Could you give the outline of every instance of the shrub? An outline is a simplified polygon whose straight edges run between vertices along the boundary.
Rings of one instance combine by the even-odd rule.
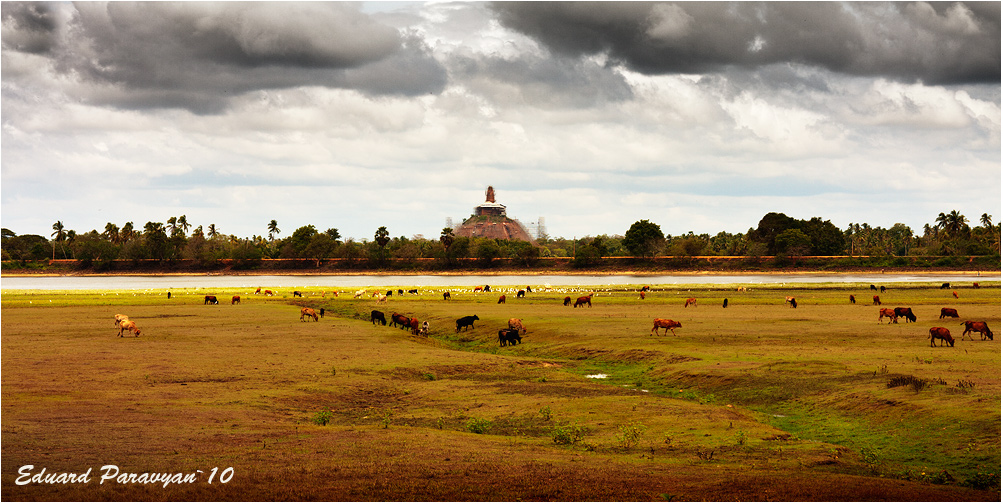
[[[575,445],[580,443],[583,441],[585,433],[585,428],[580,426],[576,423],[562,426],[554,426],[551,430],[551,434],[554,444],[563,445]]]
[[[638,423],[619,426],[620,433],[617,437],[618,444],[625,449],[629,449],[637,445],[641,437],[648,427]]]
[[[325,426],[330,422],[332,415],[331,411],[327,408],[317,413],[313,418],[313,422],[318,425]]]
[[[473,433],[480,434],[484,434],[489,430],[491,426],[491,422],[485,419],[481,418],[472,418],[468,420],[466,426],[467,430]]]

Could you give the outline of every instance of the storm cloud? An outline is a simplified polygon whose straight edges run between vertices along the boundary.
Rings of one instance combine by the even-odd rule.
[[[730,66],[751,68],[780,63],[816,65],[832,71],[859,76],[882,76],[905,81],[921,80],[929,85],[1000,81],[1000,3],[894,3],[764,2],[595,3],[587,2],[501,2],[493,4],[503,25],[531,36],[556,53],[574,56],[602,53],[634,70],[647,74],[680,73],[693,74],[722,71]]]

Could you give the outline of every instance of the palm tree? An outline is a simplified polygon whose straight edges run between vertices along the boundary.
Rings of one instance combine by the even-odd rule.
[[[273,241],[275,235],[277,235],[281,232],[277,225],[277,221],[273,219],[268,224],[268,237],[269,241]]]
[[[118,243],[120,239],[120,234],[118,226],[110,222],[106,224],[105,230],[103,234],[105,237],[107,239],[114,244]]]
[[[177,220],[177,224],[181,231],[182,235],[185,235],[190,227],[191,229],[191,224],[187,222],[186,216],[182,214]]]
[[[167,221],[166,229],[169,231],[171,236],[176,236],[178,227],[177,224],[177,217],[170,217]]]
[[[129,241],[135,237],[135,233],[133,224],[131,221],[126,223],[121,229],[119,234],[120,238],[123,243]]]
[[[385,226],[379,227],[374,236],[374,241],[380,246],[381,250],[381,260],[385,260],[385,248],[387,244],[391,241],[388,230]]]
[[[208,228],[208,232],[207,234],[210,239],[212,239],[216,237],[219,233],[215,225],[216,224],[210,224]]]
[[[62,242],[65,238],[65,229],[64,225],[61,221],[57,221],[51,226],[54,231],[50,236],[54,237],[56,242]]]
[[[980,219],[980,222],[984,228],[992,228],[992,216],[987,213],[983,213]]]

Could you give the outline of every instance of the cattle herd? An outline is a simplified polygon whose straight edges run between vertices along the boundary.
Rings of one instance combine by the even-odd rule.
[[[389,325],[410,331],[414,335],[429,336],[429,322],[397,313],[391,313]],[[520,319],[511,318],[506,328],[497,330],[499,345],[503,347],[521,343],[527,329]],[[910,307],[879,308],[878,323],[888,318],[888,324],[897,323],[901,317],[908,322],[916,322],[917,318]],[[961,323],[965,328],[961,336],[974,340],[971,333],[979,333],[982,340],[993,340],[994,334],[985,321],[967,320]],[[939,341],[941,347],[946,343],[953,348],[956,341],[947,327],[931,327],[929,331],[931,348]],[[141,332],[136,323],[123,314],[115,314],[115,324],[122,338],[127,331],[138,338]],[[658,335],[658,329],[663,329],[662,337],[671,332],[675,336],[674,329],[683,327],[680,322],[670,319],[654,318],[651,334]],[[455,320],[455,333],[474,328],[474,322],[480,320],[477,315],[468,315]],[[317,310],[303,306],[300,310],[300,322],[312,319],[317,323],[324,315],[324,307]],[[579,297],[573,302],[569,295],[563,299],[563,306],[592,307],[593,293]],[[388,325],[386,314],[378,310],[371,310],[370,319],[372,324]],[[945,307],[940,310],[940,319],[960,317],[957,309]],[[378,291],[371,294],[378,303],[382,303],[395,293],[392,289],[384,293]],[[204,295],[204,305],[218,305],[218,298],[213,295]],[[792,296],[785,296],[785,304],[792,308],[798,308],[797,300]],[[697,298],[687,298],[683,307],[697,306]],[[472,292],[491,292],[490,286],[476,286]],[[524,298],[527,292],[533,292],[528,285],[525,290],[518,289],[517,298]],[[645,299],[645,293],[650,291],[649,285],[640,288],[640,299]],[[886,287],[870,285],[871,290],[886,293]],[[356,299],[368,293],[364,288],[353,293]],[[240,304],[241,296],[233,295],[231,305]],[[882,305],[879,295],[873,295],[873,305]],[[444,301],[451,300],[450,291],[443,292]],[[507,296],[501,295],[498,300],[499,304],[505,303]],[[263,292],[266,297],[275,295],[270,289]],[[293,297],[304,297],[300,291],[293,291]],[[418,295],[418,289],[410,289],[407,294]],[[849,295],[850,304],[856,304],[855,296]],[[950,289],[950,283],[944,283],[940,289]],[[402,297],[406,291],[398,288],[397,294]],[[721,306],[727,309],[728,303],[726,298]],[[262,288],[258,288],[254,294],[262,294]],[[953,297],[958,298],[957,291],[952,291]],[[738,291],[745,291],[746,287],[738,287]],[[980,284],[974,283],[972,288],[978,288]],[[338,291],[332,291],[333,296],[338,296]]]

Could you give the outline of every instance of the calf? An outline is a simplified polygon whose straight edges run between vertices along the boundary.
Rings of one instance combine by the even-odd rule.
[[[898,307],[894,309],[895,313],[899,317],[904,317],[907,321],[912,322],[916,322],[917,320],[916,316],[912,312],[911,308],[903,307]]]
[[[945,341],[949,343],[952,348],[955,342],[948,329],[941,327],[932,327],[929,332],[930,332],[930,345],[931,347],[935,346],[933,342],[937,339],[941,340],[940,346],[942,346]]]
[[[387,322],[385,316],[383,312],[377,310],[373,310],[371,313],[371,322],[374,326],[378,321],[381,325],[386,326]]]
[[[519,333],[523,335],[527,333],[527,329],[520,319],[514,318],[508,319],[508,328],[510,329],[519,331]]]
[[[137,326],[135,322],[130,320],[122,320],[119,325],[120,329],[119,336],[123,338],[123,332],[128,331],[132,333],[137,337],[139,337],[141,331]]]
[[[584,306],[587,304],[590,308],[592,305],[591,300],[591,296],[583,296],[578,298],[575,302],[573,307],[576,308],[580,306]]]
[[[459,331],[464,330],[468,327],[472,329],[474,328],[474,321],[479,320],[479,318],[476,314],[472,316],[466,316],[456,320],[456,332],[461,332]]]
[[[986,322],[982,321],[967,321],[962,324],[965,325],[965,330],[963,333],[963,337],[968,334],[971,339],[970,332],[980,332],[983,341],[987,336],[989,340],[993,340],[993,333],[989,328]]]
[[[218,301],[215,295],[206,295],[204,298],[204,304],[218,304]]]
[[[518,330],[512,329],[502,329],[498,331],[499,342],[502,347],[509,345],[514,346],[518,343],[521,343],[521,337]]]
[[[319,322],[319,317],[313,308],[303,307],[301,310],[301,315],[300,320],[304,322],[306,317],[311,317],[317,322]]]
[[[946,317],[959,318],[959,315],[956,309],[946,307],[941,309],[940,317],[938,318],[942,319]]]
[[[895,312],[895,310],[891,309],[879,308],[879,324],[884,317],[890,318],[889,323],[897,323],[898,316]]]
[[[681,323],[675,321],[670,319],[663,319],[655,318],[653,326],[652,331],[655,335],[658,335],[657,330],[659,328],[665,329],[663,335],[667,335],[668,331],[671,331],[675,337],[674,328],[681,328]]]

